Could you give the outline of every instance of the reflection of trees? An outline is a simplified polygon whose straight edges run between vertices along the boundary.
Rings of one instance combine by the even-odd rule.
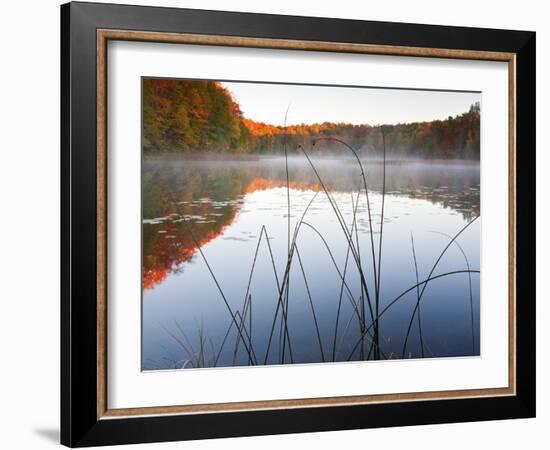
[[[151,288],[160,282],[171,272],[184,262],[190,260],[197,250],[197,245],[186,229],[183,218],[192,226],[195,240],[200,247],[220,235],[225,227],[233,221],[238,208],[234,200],[240,197],[246,184],[240,173],[222,168],[218,176],[214,176],[210,171],[182,169],[168,165],[157,164],[149,165],[145,162],[143,172],[143,219],[160,219],[151,223],[143,223],[143,288]]]
[[[464,220],[469,221],[480,214],[480,192],[479,173],[475,171],[464,171],[460,177],[452,176],[448,173],[442,172],[439,177],[435,177],[431,179],[425,179],[422,183],[412,178],[408,179],[409,193],[404,192],[409,198],[429,200],[432,203],[457,211],[463,216]]]
[[[143,264],[143,289],[149,289],[163,281],[168,274],[178,270],[183,263],[192,259],[197,250],[197,243],[201,247],[222,234],[235,219],[244,195],[252,192],[286,186],[286,174],[281,160],[269,159],[255,162],[245,161],[206,162],[196,161],[145,161],[143,165],[143,215],[144,223],[142,228]],[[479,165],[457,165],[401,164],[395,163],[387,166],[386,191],[391,195],[405,196],[409,198],[424,199],[461,213],[466,221],[479,214]],[[328,189],[335,191],[357,191],[359,184],[359,174],[355,165],[345,160],[320,160],[315,163]],[[290,187],[294,189],[320,191],[318,180],[309,167],[300,162],[291,160],[289,168]],[[381,165],[376,162],[366,162],[366,174],[370,192],[379,192],[381,188]],[[189,234],[187,226],[192,226],[195,242]]]

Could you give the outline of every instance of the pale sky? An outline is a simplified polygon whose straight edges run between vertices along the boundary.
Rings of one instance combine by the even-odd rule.
[[[467,111],[474,102],[481,101],[481,93],[472,93],[441,91],[425,91],[352,87],[311,86],[241,82],[223,82],[222,85],[226,87],[240,106],[244,116],[250,119],[275,125],[284,125],[285,112],[290,104],[287,125],[302,123],[343,122],[355,124],[391,124],[430,121],[460,114]]]

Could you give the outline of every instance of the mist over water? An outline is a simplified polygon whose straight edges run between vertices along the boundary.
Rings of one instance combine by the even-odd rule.
[[[356,233],[355,239],[368,286],[375,285],[371,251],[371,227],[377,251],[380,235],[383,176],[383,162],[377,158],[362,159],[368,186],[371,223],[360,169],[355,159],[326,154],[321,157],[311,156],[317,175],[303,155],[292,155],[288,160],[288,192],[284,158],[247,155],[243,157],[215,155],[205,158],[145,158],[142,169],[143,191],[143,370],[220,366],[249,365],[250,356],[239,340],[220,289],[231,310],[246,316],[246,338],[252,342],[257,358],[270,364],[289,363],[289,351],[282,347],[281,313],[269,341],[279,298],[278,285],[282,282],[288,257],[288,207],[290,199],[290,228],[292,233],[309,203],[314,199],[303,220],[309,225],[300,227],[297,243],[301,263],[294,259],[289,273],[288,328],[294,364],[368,359],[368,349],[362,354],[354,349],[360,331],[354,306],[362,294],[358,272],[350,260],[346,266],[348,243],[330,202],[338,204],[345,224],[353,230],[355,204]],[[414,241],[419,281],[427,278],[435,261],[452,237],[480,213],[480,174],[478,161],[389,160],[386,165],[383,231],[380,277],[380,306],[382,310],[401,293],[417,283],[411,237]],[[418,297],[415,288],[388,309],[379,320],[380,350],[385,359],[479,355],[479,274],[461,274],[436,279],[427,285],[421,303],[421,327],[415,318],[413,326],[408,330]],[[480,219],[471,224],[443,256],[433,275],[470,268],[479,269]],[[342,275],[345,270],[346,288],[341,303]],[[265,239],[258,244],[264,226],[272,254]]]

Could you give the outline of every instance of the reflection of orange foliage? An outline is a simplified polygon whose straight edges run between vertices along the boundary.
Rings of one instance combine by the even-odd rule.
[[[219,230],[209,230],[203,235],[199,235],[200,231],[199,227],[193,228],[195,240],[187,233],[185,227],[180,232],[175,223],[166,223],[167,233],[158,233],[153,246],[153,253],[146,256],[152,267],[143,270],[143,290],[151,289],[162,282],[165,278],[181,264],[192,259],[198,249],[201,248],[211,241],[222,235],[229,224],[224,224]],[[232,214],[231,221],[233,220],[235,214]]]
[[[288,186],[285,180],[279,180],[268,178],[255,177],[250,183],[246,190],[246,193],[252,193],[256,191],[266,190]],[[318,192],[323,188],[317,183],[300,182],[294,181],[289,181],[289,188],[302,191],[309,190],[316,192]]]
[[[154,268],[144,271],[143,276],[143,289],[148,290],[146,289],[151,289],[156,285],[162,282],[166,278],[168,271],[164,268],[157,267],[159,268]]]
[[[196,241],[190,236],[184,225],[171,222],[163,224],[161,232],[155,236],[151,254],[145,255],[147,263],[143,271],[142,285],[144,290],[151,289],[165,280],[167,276],[183,263],[192,259],[197,250],[223,234],[228,226],[232,223],[236,215],[236,207],[233,207],[233,211],[226,219],[227,223],[216,223],[214,229],[202,224],[193,224],[193,233]],[[286,186],[286,180],[256,177],[249,184],[244,193],[248,194],[258,191],[267,190]],[[303,191],[310,190],[318,192],[323,188],[317,183],[290,181],[289,188]],[[199,206],[201,214],[208,213],[209,204]]]

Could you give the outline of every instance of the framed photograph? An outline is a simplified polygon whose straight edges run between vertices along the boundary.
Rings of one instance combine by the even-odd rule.
[[[535,32],[517,31],[70,2],[61,7],[62,160],[61,441],[69,447],[535,417]]]

